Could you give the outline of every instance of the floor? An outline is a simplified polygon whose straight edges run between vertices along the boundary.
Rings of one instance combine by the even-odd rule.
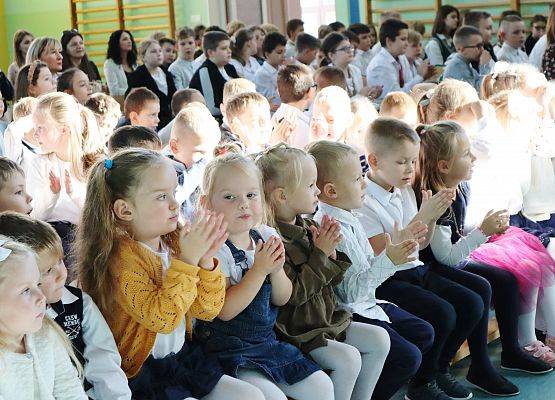
[[[515,372],[502,370],[503,375],[519,387],[521,394],[512,398],[516,399],[539,400],[555,400],[555,371],[548,374],[537,376]],[[469,358],[466,358],[453,366],[451,370],[454,375],[463,383],[469,364]],[[495,366],[499,367],[501,348],[499,339],[489,344],[490,352],[490,356]],[[500,399],[499,397],[491,396],[474,389],[473,395],[473,399]],[[404,396],[404,390],[402,390],[391,400],[402,400]]]

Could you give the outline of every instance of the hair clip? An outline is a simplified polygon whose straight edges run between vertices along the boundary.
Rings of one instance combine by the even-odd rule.
[[[109,170],[112,168],[113,164],[113,160],[108,158],[109,159],[105,159],[104,164],[106,169]]]
[[[10,255],[12,252],[12,250],[11,249],[7,249],[1,246],[3,246],[8,241],[4,239],[0,239],[0,262],[2,262],[6,260]]]

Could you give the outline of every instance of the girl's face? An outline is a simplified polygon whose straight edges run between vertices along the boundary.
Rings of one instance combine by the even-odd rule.
[[[148,48],[143,58],[144,64],[150,68],[157,67],[162,65],[164,59],[162,49],[158,43],[152,43]]]
[[[48,115],[43,112],[34,112],[32,117],[34,126],[35,127],[34,132],[35,138],[41,149],[41,152],[46,154],[59,152],[59,150],[66,149],[69,144],[69,135]]]
[[[26,35],[20,43],[19,48],[20,52],[25,56],[26,56],[28,49],[31,43],[34,39],[34,37],[30,35]]]
[[[37,80],[36,85],[29,85],[28,94],[33,97],[38,97],[44,94],[50,93],[56,91],[56,87],[53,79],[52,74],[49,68],[41,68]]]
[[[61,53],[62,49],[58,45],[45,49],[40,57],[40,60],[46,63],[50,71],[53,73],[62,71],[62,63],[63,57]]]
[[[72,37],[68,43],[67,46],[67,53],[70,57],[78,59],[81,59],[85,54],[85,48],[83,39],[78,35]]]
[[[457,12],[453,11],[447,15],[444,22],[447,29],[447,30],[451,31],[457,29],[458,25],[458,20],[459,20]]]
[[[19,346],[25,334],[34,333],[41,328],[45,311],[45,298],[39,287],[40,275],[35,256],[31,254],[19,256],[12,256],[1,264],[0,294],[0,331],[3,338],[15,346]]]
[[[224,219],[228,224],[228,233],[231,235],[249,232],[249,230],[261,223],[263,216],[262,194],[259,180],[254,171],[248,173],[240,168],[236,167],[228,167],[218,171],[214,184],[213,192],[210,197],[208,208],[219,213],[224,213]]]
[[[295,215],[302,214],[311,214],[315,212],[318,201],[318,196],[321,192],[316,185],[317,171],[315,163],[313,159],[307,156],[303,158],[301,162],[302,170],[301,179],[297,188],[285,188],[285,192],[287,205]]]
[[[421,57],[422,53],[422,46],[420,41],[416,42],[418,43],[409,43],[407,49],[405,53],[405,56],[411,61]]]
[[[345,66],[349,63],[354,59],[354,48],[347,39],[339,43],[335,49],[331,54],[331,59],[334,64],[341,67]]]
[[[120,47],[120,51],[124,52],[128,52],[132,50],[132,41],[130,36],[127,32],[123,32],[120,37],[119,43]]]
[[[265,33],[262,31],[257,29],[254,33],[254,36],[256,43],[257,52],[260,52],[262,49],[262,44],[264,40],[265,36]]]
[[[249,51],[248,55],[252,56],[256,54],[257,54],[258,50],[257,44],[257,40],[255,36],[253,36],[251,40],[250,40],[244,45],[248,47]]]
[[[0,190],[0,212],[5,211],[12,211],[24,214],[30,214],[33,208],[31,207],[32,198],[26,191],[26,185],[25,176],[17,172],[13,172],[4,184]]]
[[[92,93],[92,88],[88,77],[83,71],[79,70],[74,75],[72,81],[72,87],[73,95],[80,104],[84,105],[91,95]]]
[[[446,167],[445,171],[440,170],[444,176],[444,182],[450,186],[455,187],[459,184],[464,181],[470,180],[472,176],[474,163],[477,158],[472,154],[469,140],[466,136],[460,137],[457,141],[455,156],[452,161],[440,161],[439,169],[443,165],[444,169]]]
[[[173,44],[169,43],[164,43],[162,47],[163,59],[163,64],[168,65],[174,62],[176,58],[175,46]]]

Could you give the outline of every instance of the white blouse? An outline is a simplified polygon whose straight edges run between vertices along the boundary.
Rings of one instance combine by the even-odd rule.
[[[254,82],[256,71],[260,68],[260,64],[258,62],[255,58],[251,56],[248,63],[244,65],[233,57],[230,61],[230,65],[231,64],[235,67],[237,74],[241,77]]]

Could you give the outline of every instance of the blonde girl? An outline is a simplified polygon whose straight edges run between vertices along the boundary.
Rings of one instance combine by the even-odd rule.
[[[285,254],[283,245],[276,231],[263,223],[266,219],[264,209],[265,205],[260,173],[253,161],[239,154],[229,153],[210,162],[205,169],[200,203],[205,209],[223,214],[229,238],[216,254],[226,280],[225,303],[217,318],[211,324],[199,321],[196,326],[196,332],[208,353],[215,354],[220,360],[226,372],[252,384],[262,391],[266,400],[284,400],[289,396],[299,400],[308,399],[333,399],[331,380],[315,364],[304,357],[299,349],[289,344],[277,340],[274,328],[279,307],[285,305],[291,296],[292,285],[283,268]]]
[[[35,253],[25,245],[13,241],[0,235],[0,397],[6,399],[28,399],[32,398],[65,400],[88,399],[72,362],[79,367],[79,375],[82,370],[65,335],[51,319],[45,317],[45,298],[39,287],[40,276]]]
[[[140,149],[130,149],[116,153],[113,158],[97,162],[91,170],[83,213],[78,230],[77,247],[79,279],[84,291],[91,295],[109,324],[122,358],[122,368],[129,379],[129,384],[134,398],[153,399],[162,398],[180,400],[190,397],[209,399],[262,399],[261,393],[251,386],[224,375],[216,359],[205,355],[197,344],[191,340],[192,318],[209,321],[220,312],[224,301],[225,283],[214,253],[226,239],[226,225],[221,215],[206,213],[202,215],[185,230],[178,223],[179,205],[174,196],[177,185],[177,177],[172,162],[158,152]]]

